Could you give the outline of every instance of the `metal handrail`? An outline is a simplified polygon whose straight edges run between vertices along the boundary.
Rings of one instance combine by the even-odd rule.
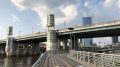
[[[70,53],[71,56],[76,59],[82,61],[86,62],[88,64],[92,64],[96,66],[94,67],[120,67],[120,55],[112,54],[98,53],[91,52],[79,51],[75,51],[71,50]]]
[[[47,55],[46,51],[45,53],[42,53],[38,60],[31,66],[33,67],[43,67],[45,60],[47,56]]]

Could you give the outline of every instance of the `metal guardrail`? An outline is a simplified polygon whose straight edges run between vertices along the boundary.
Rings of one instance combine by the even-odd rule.
[[[0,43],[6,43],[6,39],[2,39],[4,40],[0,40]]]
[[[88,64],[92,64],[96,66],[94,67],[120,67],[120,55],[110,54],[99,53],[89,52],[79,51],[75,51],[71,50],[70,53],[70,55],[74,58],[78,60],[83,61]]]
[[[33,67],[44,67],[44,64],[47,57],[47,53],[45,52],[46,53],[42,53],[38,60],[31,66]]]
[[[120,25],[120,20],[116,20],[107,22],[98,23],[90,25],[78,26],[74,27],[73,26],[74,30],[79,30],[91,28],[103,27],[107,26],[116,25]],[[66,27],[66,29],[61,29],[57,31],[59,32],[70,32],[70,29],[69,31]]]
[[[42,36],[48,34],[45,32],[35,32],[37,33],[25,35],[21,36],[15,37],[15,39],[24,38],[36,36]]]

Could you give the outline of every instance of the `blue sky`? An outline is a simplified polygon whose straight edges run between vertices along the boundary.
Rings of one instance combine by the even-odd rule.
[[[25,34],[29,34],[32,33],[32,29],[34,33],[39,31],[42,32],[46,31],[46,16],[51,13],[55,14],[55,19],[56,29],[59,29],[64,28],[64,23],[66,20],[65,26],[67,27],[77,25],[82,25],[82,21],[81,18],[85,16],[92,16],[93,20],[93,23],[107,22],[108,21],[115,20],[119,20],[120,18],[120,0],[0,0],[0,32],[0,37],[5,38],[6,38],[7,33],[7,29],[10,25],[14,27],[14,36],[18,36],[19,35],[19,31],[22,33],[20,33],[21,35]],[[96,38],[95,37],[94,42],[98,43],[98,41],[103,41],[104,44],[104,41],[110,44],[111,42],[111,38],[109,37],[107,38]]]

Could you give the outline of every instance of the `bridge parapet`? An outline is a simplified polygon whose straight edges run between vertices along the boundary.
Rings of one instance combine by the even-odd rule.
[[[4,40],[0,40],[0,43],[6,43],[6,39],[2,39]]]
[[[21,36],[15,37],[15,39],[27,38],[39,36],[44,36],[48,34],[45,32],[37,32],[37,33],[25,35]]]
[[[90,52],[80,51],[75,51],[71,50],[70,53],[71,57],[72,57],[77,60],[80,61],[81,61],[82,64],[87,66],[90,67],[120,67],[120,55],[111,54],[99,53]]]
[[[76,30],[80,30],[93,28],[104,27],[117,25],[120,25],[120,20],[113,20],[115,21],[106,22],[98,23],[90,25],[78,26],[73,27],[75,31]],[[67,29],[61,29],[57,31],[59,32],[69,32],[73,30],[69,30],[66,28]]]

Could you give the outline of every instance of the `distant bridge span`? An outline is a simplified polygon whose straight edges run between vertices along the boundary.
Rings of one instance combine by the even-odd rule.
[[[69,38],[70,36],[70,34],[72,34],[80,38],[85,38],[100,37],[115,36],[119,36],[120,34],[119,30],[120,32],[120,20],[115,20],[117,21],[113,21],[104,23],[99,23],[91,25],[79,26],[73,27],[71,27],[75,29],[73,30],[69,30],[66,28],[67,29],[62,29],[56,30],[57,34],[57,37],[60,38]],[[44,41],[42,42],[46,41],[47,33],[45,32],[35,32],[37,33],[25,35],[16,37],[14,37],[14,40],[18,42],[23,41]],[[5,43],[6,41],[6,39],[2,40],[0,40],[0,43]]]

